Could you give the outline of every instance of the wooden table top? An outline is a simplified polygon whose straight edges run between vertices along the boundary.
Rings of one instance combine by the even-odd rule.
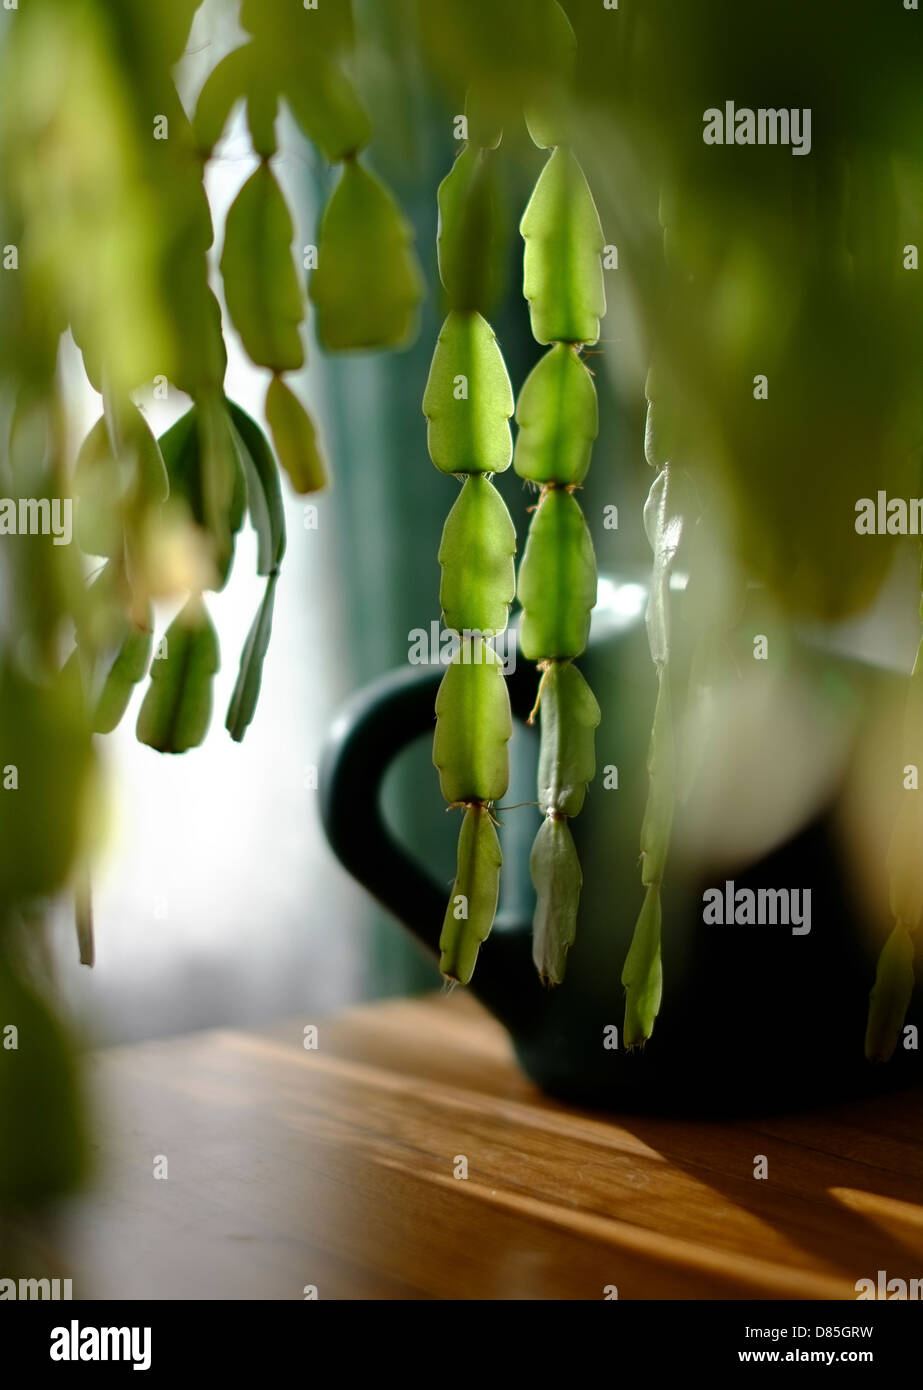
[[[354,1008],[328,1020],[297,1020],[259,1032],[218,1031],[108,1050],[94,1057],[100,1173],[95,1191],[71,1204],[63,1231],[76,1297],[301,1299],[312,1284],[322,1299],[447,1298],[602,1299],[611,1284],[621,1298],[854,1298],[857,1278],[923,1276],[923,1120],[917,1098],[897,1096],[807,1115],[727,1124],[611,1117],[566,1107],[543,1096],[515,1067],[504,1031],[467,995],[458,992]],[[318,1050],[304,1050],[305,1023],[318,1023]],[[768,1180],[754,1179],[754,1158],[768,1158]],[[153,1177],[158,1154],[167,1160],[167,1179]],[[458,1155],[467,1158],[468,1178],[454,1177]]]

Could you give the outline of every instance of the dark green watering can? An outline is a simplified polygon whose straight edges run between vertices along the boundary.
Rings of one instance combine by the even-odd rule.
[[[855,854],[841,828],[850,782],[873,717],[898,734],[903,683],[896,677],[811,642],[792,643],[786,655],[784,680],[754,666],[733,683],[726,717],[719,711],[701,751],[702,769],[677,817],[663,902],[664,1001],[651,1040],[641,1049],[626,1051],[622,1042],[624,995],[620,976],[641,898],[637,843],[647,786],[645,763],[655,686],[642,622],[643,588],[603,580],[589,649],[580,663],[604,710],[597,741],[598,771],[582,813],[572,824],[585,876],[578,929],[562,985],[542,986],[532,963],[528,847],[540,820],[533,806],[499,811],[504,863],[498,919],[480,954],[470,989],[508,1031],[523,1069],[543,1090],[570,1101],[636,1112],[717,1115],[811,1106],[919,1082],[919,1051],[901,1045],[889,1064],[872,1064],[863,1057],[866,1010],[877,954],[889,928],[885,863],[876,850],[869,875],[882,881],[879,899],[872,907],[855,887]],[[332,848],[348,871],[435,954],[450,886],[428,873],[388,829],[381,798],[386,772],[406,747],[432,735],[434,699],[443,669],[437,664],[397,670],[360,691],[342,711],[330,736],[321,775],[322,820]],[[535,668],[520,659],[508,680],[514,717],[511,788],[534,786],[537,736],[524,722],[536,696]],[[810,923],[718,921],[702,907],[717,887],[723,900],[750,889],[755,903],[776,901],[781,888],[810,904]],[[908,1022],[920,1022],[920,989],[911,1003]]]

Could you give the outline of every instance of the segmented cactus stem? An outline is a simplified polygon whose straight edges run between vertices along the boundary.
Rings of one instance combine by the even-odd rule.
[[[575,939],[582,873],[569,822],[578,814],[595,771],[595,732],[601,713],[592,692],[573,661],[585,650],[596,593],[596,564],[591,537],[575,494],[587,472],[598,427],[598,410],[594,383],[580,356],[583,345],[599,340],[599,319],[605,311],[601,258],[604,240],[595,204],[578,161],[565,144],[553,146],[520,224],[525,244],[524,293],[529,303],[534,337],[550,347],[524,382],[517,409],[518,433],[514,463],[517,473],[540,489],[519,574],[518,591],[523,610],[519,643],[526,658],[536,661],[541,675],[530,723],[540,716],[538,803],[544,817],[530,855],[530,868],[537,899],[533,923],[533,959],[541,979],[551,985],[563,981],[567,955]],[[529,121],[535,139],[539,124]]]
[[[670,464],[656,452],[655,405],[649,398],[645,434],[645,455],[650,465],[659,469],[644,509],[644,525],[654,558],[646,618],[649,644],[659,683],[647,763],[649,782],[648,796],[640,837],[642,887],[646,890],[621,976],[626,992],[623,1040],[630,1049],[650,1039],[662,1000],[661,926],[662,914],[661,894],[672,828],[676,788],[675,758],[669,663],[670,647],[669,580],[682,532],[682,518],[673,501],[673,478]]]
[[[514,558],[516,543],[514,524],[490,476],[507,468],[513,456],[509,420],[513,410],[512,390],[498,342],[482,311],[487,309],[493,285],[483,271],[493,219],[489,165],[490,145],[466,144],[439,190],[439,267],[449,309],[438,339],[423,400],[431,459],[441,472],[463,479],[462,489],[446,520],[439,551],[442,574],[440,600],[445,626],[457,636],[457,648],[437,692],[433,758],[448,807],[464,809],[457,854],[457,871],[439,939],[441,973],[449,980],[468,984],[496,914],[502,858],[492,807],[505,793],[509,778],[508,744],[513,722],[502,665],[492,640],[505,630],[515,589]]]

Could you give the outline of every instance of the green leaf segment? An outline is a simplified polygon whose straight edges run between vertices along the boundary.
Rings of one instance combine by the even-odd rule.
[[[461,479],[462,489],[446,520],[439,552],[442,575],[440,599],[445,627],[458,635],[457,649],[438,690],[433,757],[445,800],[464,811],[458,846],[457,873],[440,934],[440,967],[445,977],[466,984],[471,979],[481,944],[489,934],[496,912],[502,856],[491,807],[506,791],[509,778],[508,742],[513,731],[510,704],[502,666],[490,639],[505,630],[515,589],[515,529],[490,476],[509,467],[512,457],[512,391],[500,348],[483,311],[488,308],[495,280],[484,268],[492,263],[496,222],[490,163],[492,147],[465,146],[439,190],[438,268],[450,307],[437,342],[423,401],[431,457],[438,470]],[[481,241],[472,241],[473,227]]]

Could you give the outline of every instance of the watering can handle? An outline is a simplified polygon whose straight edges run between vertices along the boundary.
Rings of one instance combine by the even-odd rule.
[[[339,713],[330,732],[321,765],[319,784],[321,820],[329,843],[343,866],[433,954],[448,900],[447,889],[422,870],[386,827],[381,808],[381,787],[391,763],[408,744],[434,727],[434,700],[444,670],[438,666],[416,666],[389,673],[360,690]],[[538,1005],[542,995],[531,962],[530,927],[522,925],[495,932],[479,960],[473,987],[479,999],[509,1027]],[[524,719],[534,698],[535,672],[530,667],[517,665],[508,682],[513,712]]]
[[[329,734],[319,778],[321,820],[329,843],[342,864],[369,892],[412,931],[431,951],[435,945],[434,928],[441,923],[446,901],[445,889],[419,867],[385,825],[380,804],[382,784],[389,767],[402,750],[434,723],[433,707],[441,671],[427,667],[412,667],[387,674],[360,690],[340,711]]]

